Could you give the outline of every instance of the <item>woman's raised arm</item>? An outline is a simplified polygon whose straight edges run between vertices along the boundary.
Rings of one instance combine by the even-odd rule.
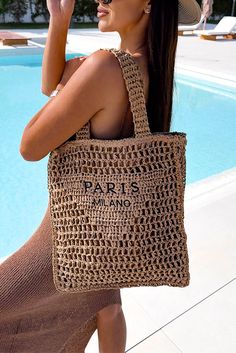
[[[71,17],[74,10],[75,0],[47,0],[47,7],[50,14],[50,17],[48,33],[45,49],[44,50],[42,66],[42,77],[41,90],[44,94],[49,96],[52,90],[56,89],[56,87],[60,81],[64,71],[66,62],[65,61],[65,53],[67,34],[70,23]]]

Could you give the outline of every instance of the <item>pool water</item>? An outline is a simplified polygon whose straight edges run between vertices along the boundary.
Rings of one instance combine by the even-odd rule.
[[[187,133],[186,160],[186,185],[219,173],[236,166],[236,140],[235,136],[236,130],[236,88],[231,88],[181,75],[176,75],[177,88],[174,97],[174,102],[172,126],[171,130],[179,130]]]
[[[47,178],[47,166],[48,156],[37,162],[25,161],[19,153],[19,146],[24,128],[31,118],[39,111],[49,98],[41,93],[41,73],[42,55],[33,55],[29,56],[0,57],[0,73],[1,127],[0,166],[1,170],[0,179],[1,183],[0,238],[0,259],[14,252],[27,241],[39,225],[45,212],[48,201]],[[235,137],[236,125],[235,113],[236,109],[236,89],[231,89],[205,81],[194,79],[187,76],[176,74],[176,87],[174,93],[174,101],[171,131],[182,131],[187,133],[186,160],[186,185],[236,166],[236,141]],[[67,54],[67,59],[84,54]]]

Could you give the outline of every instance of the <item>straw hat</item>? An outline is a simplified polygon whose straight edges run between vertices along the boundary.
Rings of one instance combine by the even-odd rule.
[[[201,9],[199,5],[196,0],[179,0],[179,14],[178,23],[181,24],[189,25],[193,25],[199,22],[201,17]]]

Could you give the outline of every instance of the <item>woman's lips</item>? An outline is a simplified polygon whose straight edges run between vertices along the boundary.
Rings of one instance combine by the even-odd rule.
[[[98,11],[97,13],[97,17],[101,17],[106,15],[109,13],[105,12]]]

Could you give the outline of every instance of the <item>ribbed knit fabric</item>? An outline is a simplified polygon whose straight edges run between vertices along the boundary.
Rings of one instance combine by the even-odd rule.
[[[81,293],[64,293],[56,291],[53,280],[51,253],[52,243],[50,212],[47,206],[42,222],[27,242],[0,265],[0,353],[82,353],[89,339],[96,328],[96,313],[104,307],[116,303],[121,303],[120,289],[103,290]]]

